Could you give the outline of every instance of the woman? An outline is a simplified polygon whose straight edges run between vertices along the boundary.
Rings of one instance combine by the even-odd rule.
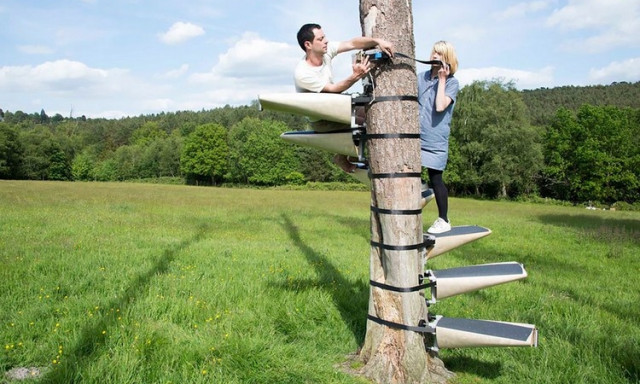
[[[442,233],[451,230],[451,224],[448,218],[448,190],[443,181],[442,176],[447,163],[451,119],[457,94],[459,90],[459,82],[454,76],[458,66],[458,60],[453,46],[445,41],[439,41],[434,44],[431,54],[431,60],[438,60],[442,64],[432,64],[430,70],[418,74],[418,95],[420,106],[421,152],[421,163],[423,167],[427,168],[430,184],[435,196],[439,216],[426,232],[434,234]]]

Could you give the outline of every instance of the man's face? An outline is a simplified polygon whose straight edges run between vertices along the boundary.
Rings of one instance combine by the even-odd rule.
[[[328,42],[324,33],[321,29],[314,29],[314,38],[311,44],[311,52],[319,54],[323,54],[327,52],[327,46]]]

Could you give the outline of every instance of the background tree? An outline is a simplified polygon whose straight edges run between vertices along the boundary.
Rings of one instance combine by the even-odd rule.
[[[144,146],[131,145],[119,146],[107,159],[109,163],[113,162],[114,168],[114,172],[110,180],[117,181],[139,178],[146,178],[151,177],[148,169],[143,169],[142,160]]]
[[[20,142],[18,132],[7,124],[0,122],[0,179],[17,179],[21,178],[21,171],[24,151]]]
[[[169,137],[157,141],[158,160],[157,167],[158,176],[176,177],[181,175],[180,170],[180,156],[182,151],[184,138],[179,135],[179,131],[175,130]]]
[[[98,162],[98,156],[96,148],[93,146],[89,146],[84,149],[73,159],[72,164],[72,176],[73,180],[80,181],[85,181],[94,180],[95,170],[96,165]]]
[[[119,165],[115,158],[106,158],[96,164],[93,174],[95,180],[100,181],[115,181],[120,180]]]
[[[335,165],[332,159],[334,154],[324,151],[307,147],[295,146],[294,149],[299,160],[299,171],[305,176],[306,180],[316,182],[331,182],[335,181],[348,182],[355,180]]]
[[[479,107],[484,93],[483,84],[477,82],[461,89],[458,95],[452,121],[452,131],[450,137],[450,152],[457,154],[451,158],[447,165],[447,171],[445,175],[450,174],[455,170],[458,183],[452,180],[448,187],[456,190],[463,191],[471,190],[474,194],[479,195],[483,181],[480,171],[489,150],[484,142],[478,139],[486,123],[481,116],[483,112]]]
[[[150,121],[145,123],[141,126],[132,132],[130,142],[134,145],[145,146],[154,141],[158,139],[162,139],[167,137],[167,132],[161,130],[158,122]]]
[[[640,156],[640,150],[638,146],[640,127],[637,120],[638,112],[630,109],[624,109],[608,106],[597,107],[584,104],[575,115],[567,109],[560,109],[546,135],[545,145],[544,187],[551,196],[555,198],[577,202],[590,200],[611,203],[618,201],[634,202],[638,200],[640,192],[640,172],[637,167]]]
[[[245,121],[239,122],[231,127],[228,134],[229,156],[229,171],[227,178],[230,182],[248,184],[250,171],[242,162],[242,160],[245,156],[244,151],[248,138],[252,130],[260,126],[259,121],[255,120],[243,120]]]
[[[54,144],[49,149],[48,159],[49,161],[49,165],[46,178],[49,180],[57,180],[61,181],[72,180],[71,165],[71,161],[62,148]]]
[[[273,185],[304,182],[304,175],[298,171],[299,165],[295,147],[280,139],[280,134],[290,129],[284,123],[270,120],[261,120],[256,118],[246,117],[239,123],[233,126],[230,132],[230,155],[229,159],[231,180],[246,180],[249,184],[264,185]]]
[[[36,125],[33,129],[23,130],[20,135],[20,139],[25,149],[25,153],[22,172],[27,179],[40,180],[71,180],[71,163],[73,156],[72,150],[68,145],[68,141],[55,136],[50,129],[41,125]]]
[[[453,135],[450,135],[449,140],[449,153],[446,171],[443,175],[444,180],[447,186],[450,195],[455,196],[460,193],[460,186],[463,185],[461,176],[464,170],[462,167],[462,159],[456,139]],[[428,180],[428,172],[426,168],[423,171],[422,180]]]
[[[218,124],[211,123],[199,126],[186,138],[181,158],[181,171],[186,175],[189,180],[193,180],[197,183],[207,182],[215,185],[221,182],[227,170],[227,160],[229,152],[229,148],[227,142],[227,133],[224,127]]]
[[[457,104],[452,123],[452,131],[460,156],[452,159],[453,167],[460,172],[457,182],[461,183],[463,188],[470,189],[477,194],[483,193],[493,197],[503,197],[534,193],[537,186],[535,178],[541,167],[542,162],[541,133],[538,128],[532,127],[529,123],[526,106],[522,100],[521,95],[514,87],[512,83],[503,83],[497,80],[489,82],[475,82],[462,89],[457,99]]]

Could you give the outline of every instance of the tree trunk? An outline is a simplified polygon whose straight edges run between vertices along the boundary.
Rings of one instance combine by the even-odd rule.
[[[422,333],[398,329],[369,320],[364,343],[360,356],[365,364],[362,371],[365,376],[378,383],[443,383],[451,374],[444,367],[441,361],[426,351]],[[419,286],[419,277],[424,271],[424,249],[391,250],[386,246],[411,246],[423,243],[422,214],[390,214],[372,210],[371,217],[372,246],[370,256],[370,277],[372,281],[400,288]],[[420,209],[421,180],[418,175],[421,171],[419,138],[377,138],[366,141],[372,175],[371,206],[381,209],[405,211]],[[393,43],[397,52],[414,57],[413,23],[410,0],[360,0],[360,18],[364,35],[384,39]],[[426,320],[428,311],[423,295],[419,292],[402,293],[370,286],[369,315],[390,322],[418,327],[420,320]],[[419,134],[418,103],[414,100],[374,102],[367,111],[367,134],[411,133]],[[395,58],[391,63],[379,66],[373,73],[375,88],[373,97],[390,96],[417,96],[415,63],[407,59]],[[381,173],[392,176],[379,177]]]

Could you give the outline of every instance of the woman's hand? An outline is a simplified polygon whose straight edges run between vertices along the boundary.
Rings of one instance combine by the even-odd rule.
[[[450,68],[449,64],[448,64],[443,61],[443,66],[442,64],[438,70],[438,73],[439,79],[444,80],[448,79],[447,78],[450,74]]]

